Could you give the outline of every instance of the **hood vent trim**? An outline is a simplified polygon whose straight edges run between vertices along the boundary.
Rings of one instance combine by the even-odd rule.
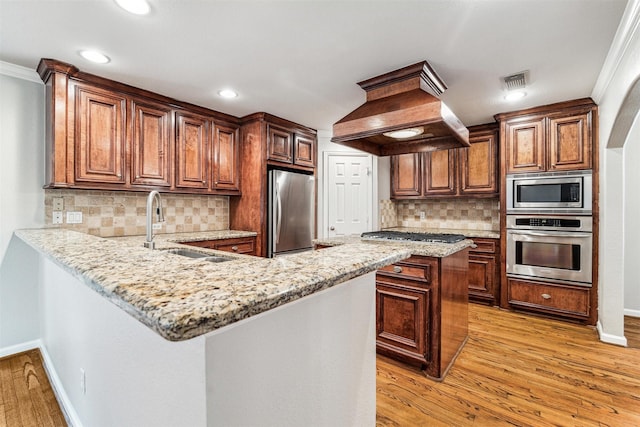
[[[427,60],[395,71],[360,82],[360,87],[366,91],[366,102],[333,125],[333,142],[352,147],[379,156],[383,156],[464,147],[470,146],[468,130],[449,108],[438,97],[448,88],[427,62]],[[423,132],[415,137],[400,139],[394,139],[383,134],[410,128],[423,128]]]

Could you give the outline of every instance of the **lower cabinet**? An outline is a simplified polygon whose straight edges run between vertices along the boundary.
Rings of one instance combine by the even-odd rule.
[[[400,361],[420,367],[426,375],[435,379],[442,379],[467,338],[468,328],[468,301],[467,276],[468,250],[467,249],[444,258],[413,256],[405,260],[378,270],[376,277],[376,318],[377,352]]]
[[[249,237],[234,238],[214,240],[208,240],[189,242],[184,242],[183,244],[187,245],[236,253],[250,255],[256,255],[256,236],[251,236]]]
[[[585,287],[551,283],[545,282],[528,281],[508,278],[508,302],[512,307],[534,311],[540,313],[555,315],[583,320],[589,317],[590,311],[590,287]]]
[[[469,297],[471,301],[485,303],[492,305],[499,305],[500,285],[500,275],[499,271],[500,259],[500,246],[499,239],[483,238],[472,238],[476,246],[470,250],[469,257]]]

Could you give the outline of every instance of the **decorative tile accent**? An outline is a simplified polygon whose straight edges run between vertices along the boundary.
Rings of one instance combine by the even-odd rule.
[[[397,226],[407,227],[434,228],[481,230],[499,230],[499,199],[459,199],[420,200],[400,200],[395,203],[397,211]],[[420,212],[425,212],[425,220],[420,219]]]
[[[397,227],[397,215],[396,204],[391,200],[380,200],[379,205],[379,229],[391,228],[392,227]]]
[[[45,218],[47,227],[70,229],[102,237],[141,235],[146,233],[146,210],[147,192],[100,191],[82,190],[48,189],[45,192]],[[173,194],[161,194],[164,211],[165,221],[162,225],[162,230],[156,231],[157,234],[165,233],[229,230],[229,196],[216,196]],[[64,224],[52,225],[52,205],[54,197],[62,197],[64,201],[63,214]],[[82,212],[83,220],[82,224],[66,224],[66,212]]]

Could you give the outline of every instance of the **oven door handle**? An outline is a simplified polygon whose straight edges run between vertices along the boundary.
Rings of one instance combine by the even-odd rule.
[[[557,237],[580,238],[587,238],[592,237],[592,233],[584,233],[580,232],[566,233],[552,232],[548,233],[533,231],[518,231],[508,230],[506,234],[513,234],[529,236],[544,237]]]

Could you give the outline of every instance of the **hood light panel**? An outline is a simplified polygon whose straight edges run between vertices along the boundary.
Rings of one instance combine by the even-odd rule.
[[[409,128],[388,132],[383,133],[384,136],[389,137],[395,139],[405,139],[415,137],[424,133],[424,127],[417,127],[415,128]]]

